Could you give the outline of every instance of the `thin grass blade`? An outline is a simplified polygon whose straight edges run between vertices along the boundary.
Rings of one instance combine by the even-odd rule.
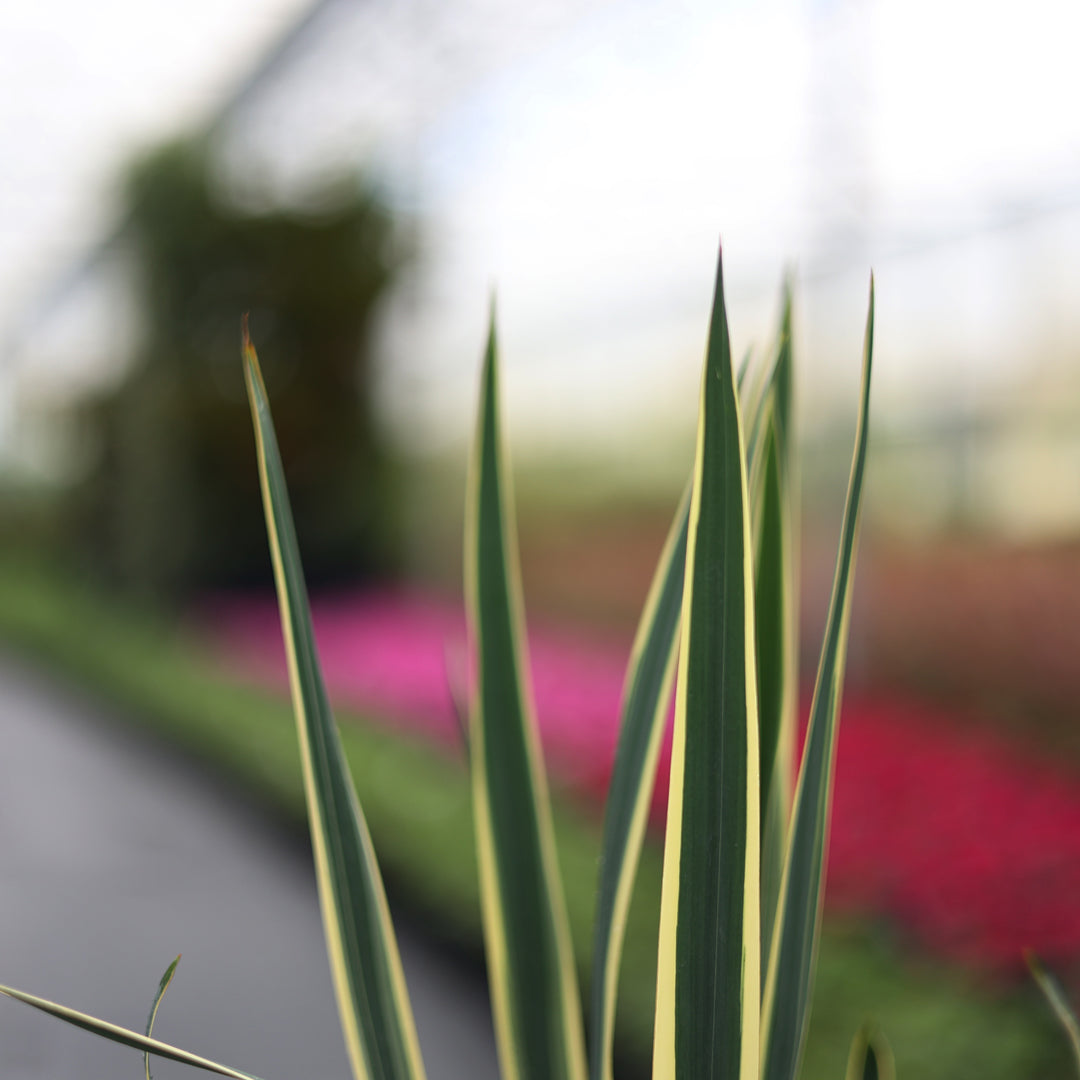
[[[505,1080],[585,1080],[585,1054],[580,1001],[564,898],[556,860],[548,790],[529,691],[527,662],[523,650],[523,609],[510,479],[499,417],[497,352],[493,316],[483,367],[479,416],[468,485],[465,551],[465,584],[470,637],[476,664],[476,685],[470,721],[470,756],[483,916],[492,1003],[500,1062]]]
[[[846,1074],[846,1080],[895,1080],[896,1074],[894,1057],[890,1046],[884,1035],[876,1023],[868,1021],[862,1025],[853,1040],[848,1059]]]
[[[851,583],[859,530],[861,499],[866,457],[874,311],[872,278],[863,357],[862,391],[854,451],[834,582],[794,805],[763,1005],[762,1047],[764,1080],[795,1080],[805,1040],[812,988],[812,976],[820,929],[822,890],[836,741],[851,604]]]
[[[690,496],[689,489],[681,500],[658,563],[634,642],[624,687],[619,739],[605,812],[592,961],[590,1080],[611,1080],[613,1073],[612,1055],[618,974],[632,889],[639,861],[676,666],[678,635],[681,614]]]
[[[688,535],[662,894],[653,1070],[654,1080],[757,1080],[759,1061],[760,953],[758,733],[751,540],[741,412],[733,375],[721,269],[719,264],[703,382]]]
[[[72,1025],[122,1045],[236,1080],[260,1080],[255,1076],[228,1067],[162,1042],[36,996],[0,984],[0,993],[22,1002]]]
[[[1071,1045],[1076,1061],[1078,1075],[1080,1075],[1080,1022],[1070,1006],[1060,984],[1046,969],[1035,955],[1029,952],[1026,956],[1029,968],[1039,987],[1061,1025]]]
[[[307,596],[281,461],[261,372],[244,326],[244,368],[256,437],[258,462],[293,699],[319,895],[329,960],[347,1052],[356,1080],[423,1080],[424,1072],[380,871],[334,722],[317,657]]]
[[[167,968],[161,979],[149,1013],[145,1033],[147,1037],[151,1037],[154,1024],[161,1001],[173,978],[181,957],[179,954]],[[144,1053],[144,1069],[146,1080],[152,1080],[150,1065],[150,1053]]]

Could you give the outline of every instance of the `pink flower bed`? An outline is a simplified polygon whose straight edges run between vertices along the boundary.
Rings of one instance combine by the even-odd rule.
[[[1050,960],[1080,957],[1080,783],[1009,742],[924,705],[851,693],[845,699],[839,742],[827,890],[828,907],[841,912],[884,914],[939,953],[982,967],[1019,969],[1022,949],[1031,946]],[[458,739],[447,677],[447,662],[464,664],[464,617],[453,608],[410,595],[346,595],[315,602],[314,617],[320,654],[331,695],[337,703],[368,712],[398,726],[443,741]],[[597,803],[604,797],[612,765],[626,656],[564,635],[530,633],[533,684],[542,740],[550,769],[561,784]],[[276,607],[271,600],[216,603],[208,612],[208,623],[233,666],[259,680],[285,686],[285,667]],[[665,744],[653,806],[653,823],[661,823],[666,803],[668,748]]]

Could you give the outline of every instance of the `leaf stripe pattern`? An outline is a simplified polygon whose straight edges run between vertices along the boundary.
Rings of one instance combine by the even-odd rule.
[[[256,437],[258,464],[290,678],[322,916],[333,982],[348,1055],[356,1080],[423,1080],[424,1072],[380,871],[334,722],[317,657],[308,601],[281,462],[263,379],[245,325],[243,346],[245,375]]]
[[[502,1073],[506,1080],[585,1080],[585,1056],[580,1001],[562,890],[556,861],[549,799],[522,649],[523,608],[509,477],[499,420],[497,350],[493,315],[483,366],[480,410],[467,496],[465,558],[466,602],[476,675],[469,740],[482,905],[493,1012]]]
[[[821,916],[822,891],[836,740],[851,603],[851,583],[859,530],[861,498],[867,450],[869,396],[873,346],[874,295],[872,278],[864,345],[861,402],[835,577],[793,810],[776,923],[776,938],[771,956],[763,1004],[763,1080],[795,1080],[805,1041]]]
[[[696,459],[690,513],[662,894],[653,1080],[757,1079],[759,1052],[760,967],[759,908],[759,775],[752,553],[741,413],[732,367],[724,299],[722,267],[718,267],[709,343],[703,376]]]
[[[635,639],[625,683],[618,744],[606,807],[594,936],[591,1015],[590,1080],[611,1080],[613,1073],[612,1054],[618,974],[634,878],[638,866],[674,678],[683,591],[690,494],[688,489],[679,505],[656,569]]]

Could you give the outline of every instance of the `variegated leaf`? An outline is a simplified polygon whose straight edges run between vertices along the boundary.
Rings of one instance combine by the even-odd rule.
[[[762,1075],[765,1080],[795,1080],[805,1041],[821,915],[822,890],[836,740],[851,604],[851,585],[859,528],[861,499],[867,447],[870,380],[873,343],[874,296],[872,279],[863,358],[862,391],[855,445],[835,577],[793,810],[762,1010]]]
[[[654,1080],[757,1080],[759,1059],[760,957],[759,918],[759,773],[752,556],[742,420],[732,367],[721,270],[719,265],[704,373],[688,534],[674,734],[663,875],[653,1071]]]
[[[504,1080],[585,1080],[585,1055],[580,1002],[564,899],[556,860],[548,790],[532,707],[523,644],[523,609],[509,474],[498,410],[498,368],[493,316],[483,367],[480,407],[467,493],[465,557],[466,604],[476,667],[476,688],[471,709],[469,745],[482,906],[492,1003],[499,1054]]]
[[[256,437],[259,472],[282,623],[327,950],[347,1052],[356,1080],[423,1080],[424,1072],[397,946],[376,857],[332,714],[317,656],[307,594],[279,451],[264,382],[244,325],[244,368]]]
[[[618,747],[606,805],[593,948],[591,1009],[590,1080],[611,1080],[617,979],[633,884],[639,861],[674,676],[685,570],[685,558],[690,499],[688,490],[680,503],[657,566],[632,649],[623,696]]]
[[[253,1075],[236,1070],[162,1042],[39,997],[0,984],[0,993],[20,1001],[65,1022],[119,1044],[167,1059],[175,1061],[236,1080],[259,1080]]]
[[[792,360],[790,287],[785,287],[776,362],[771,375],[764,429],[758,448],[757,493],[750,496],[755,510],[755,605],[760,733],[762,857],[761,884],[762,972],[767,970],[783,868],[794,778],[792,765],[797,721],[798,661],[798,610],[795,531],[796,500],[791,445]]]

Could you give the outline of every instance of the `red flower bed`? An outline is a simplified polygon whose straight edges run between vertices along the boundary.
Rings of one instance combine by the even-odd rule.
[[[1050,960],[1080,957],[1080,783],[1000,736],[921,704],[854,693],[846,695],[840,732],[826,900],[834,911],[884,914],[933,950],[969,963],[1005,970],[1021,966],[1021,949],[1031,946]],[[464,656],[464,621],[456,610],[412,596],[354,595],[315,602],[314,621],[325,674],[333,699],[443,741],[458,738],[446,673],[446,656]],[[592,644],[550,634],[530,634],[533,681],[542,740],[550,769],[563,785],[598,802],[603,797],[611,770],[625,657]],[[215,604],[209,620],[231,663],[258,678],[284,685],[285,667],[276,609],[270,600]],[[666,801],[668,748],[665,744],[653,807],[654,822],[661,822]]]

